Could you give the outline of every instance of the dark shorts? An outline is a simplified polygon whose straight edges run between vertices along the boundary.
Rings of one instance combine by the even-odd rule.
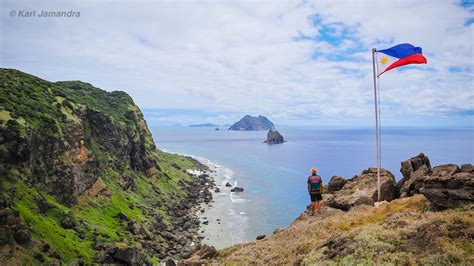
[[[322,196],[321,193],[317,193],[315,194],[310,194],[311,200],[313,202],[318,200],[318,201],[322,200]]]

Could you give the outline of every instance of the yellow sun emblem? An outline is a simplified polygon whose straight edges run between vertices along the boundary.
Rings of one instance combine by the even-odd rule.
[[[389,60],[388,59],[388,58],[384,56],[385,57],[382,57],[380,61],[382,65],[383,65],[387,64]]]

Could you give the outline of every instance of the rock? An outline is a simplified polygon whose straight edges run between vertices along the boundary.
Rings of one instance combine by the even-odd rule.
[[[121,186],[123,190],[129,190],[136,191],[136,184],[134,178],[130,176],[126,175],[125,175],[121,177],[120,187]]]
[[[232,185],[231,184],[227,182],[225,186],[228,187],[232,187]]]
[[[129,217],[122,212],[120,212],[115,216],[114,217],[119,219],[121,220],[128,221],[130,220]]]
[[[94,262],[102,264],[109,264],[114,263],[114,259],[110,254],[103,252],[101,252],[97,254],[94,259]]]
[[[171,258],[168,258],[165,263],[165,266],[176,266],[176,265],[175,261]]]
[[[233,187],[235,188],[231,189],[231,192],[242,192],[245,190],[243,188],[239,187]]]
[[[474,171],[474,166],[471,164],[464,164],[461,166],[461,170],[462,172],[466,172],[473,173]]]
[[[334,192],[339,190],[342,189],[342,188],[346,182],[346,181],[343,177],[337,176],[332,176],[328,184],[328,192]]]
[[[44,252],[48,252],[50,249],[50,245],[46,243],[42,246],[42,247],[41,251]]]
[[[443,165],[433,168],[433,174],[426,177],[423,186],[420,191],[435,207],[440,209],[451,208],[474,202],[474,173],[470,172],[461,172],[458,166],[450,164],[448,165]]]
[[[204,244],[202,245],[197,245],[195,249],[192,252],[189,258],[190,259],[185,260],[183,264],[192,264],[196,262],[200,262],[207,259],[211,259],[217,255],[217,251],[216,250],[213,246],[209,246],[209,245]],[[180,264],[182,263],[177,263]]]
[[[39,253],[36,253],[33,257],[40,262],[43,263],[45,262],[45,258],[43,254],[44,253],[37,252]]]
[[[140,224],[135,221],[130,221],[127,225],[127,229],[135,235],[143,234],[144,232],[144,230]]]
[[[280,144],[285,142],[283,137],[278,131],[274,130],[269,130],[267,134],[267,138],[264,142],[264,143],[271,144]]]
[[[323,258],[327,260],[334,259],[338,257],[344,256],[353,252],[353,247],[351,247],[351,243],[355,243],[356,242],[348,237],[347,237],[336,234],[332,236],[327,240],[321,244],[319,248],[325,248],[324,252],[323,253]]]
[[[218,189],[217,187],[214,191],[215,193],[219,193],[220,191],[219,187]]]
[[[113,258],[120,261],[125,262],[130,265],[140,265],[144,263],[145,261],[146,256],[142,249],[137,247],[130,247],[126,246],[128,247],[117,248],[116,252],[112,255]]]
[[[377,168],[370,168],[365,170],[358,176],[348,180],[342,188],[332,194],[323,194],[323,203],[328,206],[346,211],[350,209],[351,207],[364,204],[367,205],[373,205],[377,200],[378,195],[377,190]],[[395,199],[395,178],[388,170],[382,169],[380,171],[381,186],[380,201],[384,200],[389,201]]]
[[[31,240],[31,236],[27,229],[20,229],[14,233],[14,238],[16,242],[17,243],[21,245],[28,244]]]
[[[240,120],[234,124],[228,129],[230,130],[245,131],[258,130],[274,130],[274,124],[265,117],[263,116],[254,117],[249,115],[246,115]]]
[[[36,201],[35,199],[38,208],[40,212],[41,213],[45,213],[50,209],[54,208],[55,206],[46,201],[44,198],[36,198]]]
[[[63,218],[60,223],[61,226],[66,229],[75,229],[77,226],[76,222],[71,218],[67,216]]]
[[[397,183],[396,190],[397,196],[410,196],[420,192],[418,191],[423,185],[424,180],[427,175],[431,174],[432,170],[430,163],[429,158],[422,153],[408,160],[401,162],[401,167],[400,171],[404,177]]]
[[[256,240],[260,240],[265,238],[267,236],[265,235],[258,235],[256,238]]]
[[[444,164],[446,165],[442,165],[434,167],[432,171],[432,175],[435,176],[452,176],[455,174],[460,172],[461,171],[459,167],[457,165],[453,164]]]
[[[273,233],[274,235],[280,233],[280,232],[284,232],[286,230],[282,228],[278,228],[274,230]]]

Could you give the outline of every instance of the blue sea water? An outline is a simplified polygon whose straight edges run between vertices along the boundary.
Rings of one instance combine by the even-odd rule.
[[[279,132],[288,140],[284,144],[270,145],[262,143],[266,137],[266,131],[250,131],[244,132],[223,130],[217,131],[212,128],[178,128],[150,127],[158,148],[173,152],[198,156],[209,160],[232,171],[232,178],[245,190],[240,196],[243,200],[231,207],[231,213],[239,214],[235,219],[241,218],[246,222],[230,223],[235,227],[236,223],[242,233],[232,238],[231,243],[220,243],[221,247],[232,243],[250,240],[261,234],[271,234],[276,228],[288,226],[305,208],[309,202],[306,185],[310,167],[317,167],[325,185],[334,174],[348,178],[360,173],[364,169],[375,166],[375,137],[373,128],[363,127],[358,128],[290,127],[278,127]],[[382,166],[392,172],[397,179],[401,179],[400,162],[410,158],[422,152],[430,158],[432,166],[449,163],[461,164],[474,162],[474,127],[444,128],[387,127],[382,129]],[[222,215],[226,215],[226,210],[222,210]]]

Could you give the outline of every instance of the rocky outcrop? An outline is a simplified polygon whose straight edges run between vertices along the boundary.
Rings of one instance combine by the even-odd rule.
[[[271,144],[280,144],[285,142],[283,137],[278,131],[274,130],[270,130],[267,134],[267,138],[264,142],[264,143]]]
[[[445,208],[457,207],[464,204],[469,203],[474,201],[474,167],[470,164],[465,164],[460,167],[454,164],[448,164],[437,166],[432,168],[428,157],[422,153],[401,163],[401,171],[403,178],[397,183],[396,192],[402,197],[411,196],[418,193],[422,193],[432,202],[433,206],[440,209]]]
[[[192,253],[188,259],[179,261],[177,265],[203,265],[207,263],[206,260],[208,260],[214,258],[217,254],[217,253],[216,249],[212,246],[207,245],[203,244],[204,245],[199,245],[194,249]]]
[[[260,115],[261,116],[256,117],[248,115],[246,115],[240,120],[232,125],[228,130],[245,131],[266,130],[274,130],[275,128],[273,123],[265,117]]]
[[[245,190],[243,188],[239,187],[235,187],[231,189],[231,192],[242,192]]]
[[[328,206],[346,211],[355,206],[364,204],[365,205],[374,205],[378,198],[377,187],[377,168],[370,168],[363,171],[360,175],[348,180],[341,189],[331,194],[325,194],[323,197],[323,203]],[[395,199],[395,177],[388,170],[382,169],[380,173],[381,186],[380,201],[389,201]]]
[[[474,173],[472,165],[464,165],[460,169],[457,165],[451,164],[438,166],[433,168],[431,175],[425,177],[424,183],[420,191],[420,193],[426,196],[435,207],[440,208],[451,208],[474,202]]]
[[[344,186],[346,182],[345,178],[338,176],[332,176],[328,184],[328,192],[334,192],[340,190]]]
[[[430,174],[432,170],[429,158],[422,153],[408,160],[401,162],[401,167],[400,171],[404,177],[397,183],[396,190],[397,196],[403,197],[412,195],[418,193],[424,182],[426,176]]]

